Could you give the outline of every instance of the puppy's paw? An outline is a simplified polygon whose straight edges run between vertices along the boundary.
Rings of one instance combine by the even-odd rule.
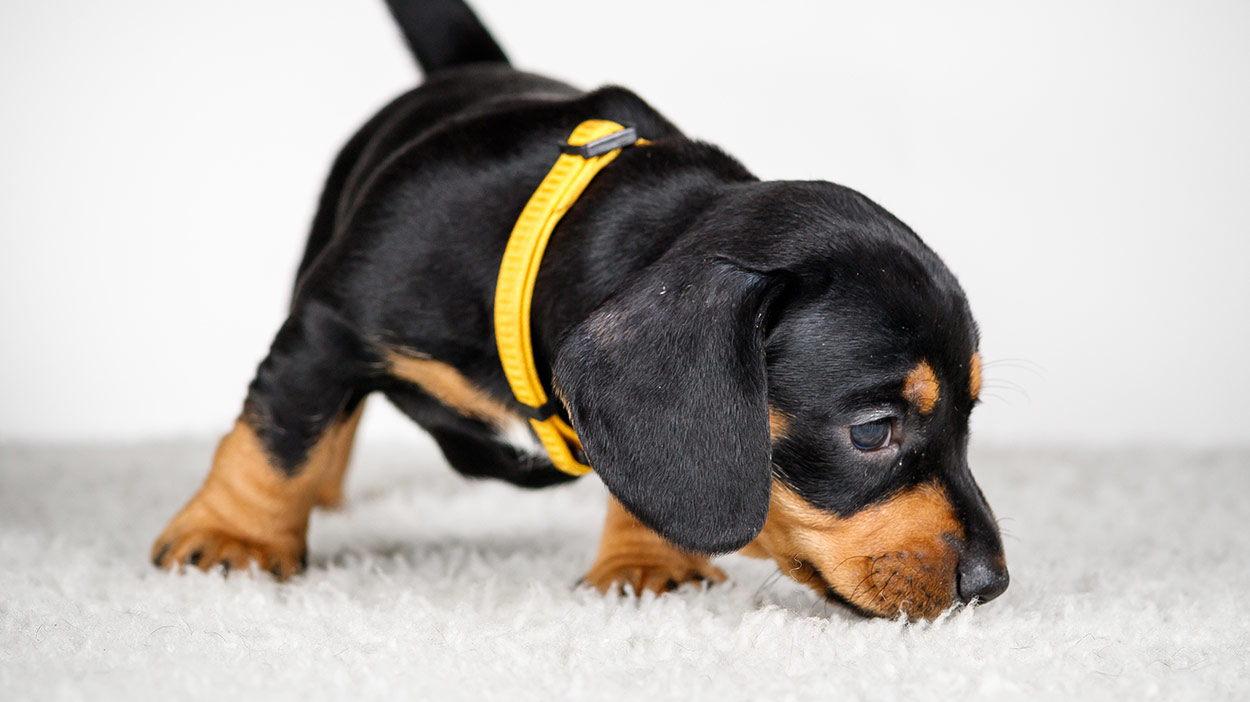
[[[262,537],[248,536],[234,525],[228,524],[194,498],[170,523],[153,545],[151,555],[153,564],[162,569],[180,568],[185,565],[197,567],[205,572],[219,566],[226,571],[247,569],[253,564],[283,581],[306,568],[306,546],[303,538],[281,533],[266,534]]]
[[[630,586],[634,594],[638,595],[647,590],[658,594],[674,590],[687,583],[722,582],[726,580],[726,575],[722,570],[710,564],[706,558],[681,554],[665,554],[665,558],[633,558],[618,556],[598,560],[584,577],[583,582],[606,594],[610,592],[626,592],[626,585]]]
[[[320,508],[328,510],[335,510],[343,507],[343,495],[341,485],[337,482],[327,481],[318,488],[315,505]]]

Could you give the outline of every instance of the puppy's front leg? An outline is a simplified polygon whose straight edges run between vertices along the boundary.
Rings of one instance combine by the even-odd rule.
[[[331,439],[333,443],[331,454],[327,459],[328,465],[316,497],[316,506],[331,509],[339,507],[342,502],[342,487],[350,459],[355,435],[364,407],[363,398],[354,411],[344,419],[334,429],[335,433]]]
[[[310,512],[319,498],[334,497],[338,490],[325,481],[339,481],[355,429],[369,362],[350,327],[325,306],[310,305],[285,323],[250,388],[243,414],[219,446],[204,485],[172,520],[152,547],[152,560],[160,568],[186,563],[206,570],[219,564],[229,569],[245,568],[252,562],[282,579],[302,569],[306,556],[306,533]]]
[[[704,581],[721,582],[727,579],[723,571],[712,565],[705,556],[684,551],[672,545],[636,520],[613,498],[609,498],[608,510],[598,554],[584,581],[602,592],[623,588],[628,583],[637,595],[646,590],[659,593],[675,589],[684,583]]]

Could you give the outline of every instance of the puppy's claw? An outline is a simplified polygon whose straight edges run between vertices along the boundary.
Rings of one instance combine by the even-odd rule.
[[[152,560],[153,565],[158,568],[163,568],[165,558],[169,551],[172,544],[167,543],[161,544],[158,541],[158,545],[154,546]]]

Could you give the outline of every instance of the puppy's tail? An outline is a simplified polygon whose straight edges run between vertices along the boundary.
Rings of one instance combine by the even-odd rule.
[[[459,0],[387,0],[388,7],[399,25],[406,40],[426,75],[450,67],[473,63],[508,63],[508,59],[485,27],[467,5]]]

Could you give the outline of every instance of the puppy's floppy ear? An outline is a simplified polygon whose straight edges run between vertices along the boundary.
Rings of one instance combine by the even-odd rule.
[[[727,260],[699,255],[658,261],[568,333],[557,351],[554,373],[589,461],[613,495],[640,521],[677,546],[706,553],[728,552],[746,545],[761,531],[768,511],[771,481],[771,448],[768,422],[763,334],[764,309],[774,287],[768,275],[746,270]]]

